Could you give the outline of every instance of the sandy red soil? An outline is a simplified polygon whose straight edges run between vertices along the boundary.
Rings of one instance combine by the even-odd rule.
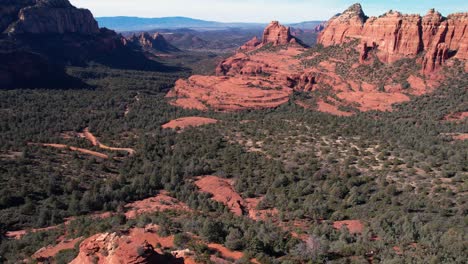
[[[121,151],[126,152],[130,155],[134,155],[136,153],[134,149],[130,148],[122,148],[110,147],[106,145],[101,143],[89,130],[89,128],[85,128],[83,132],[83,136],[90,141],[93,146],[97,146],[102,149],[113,151]]]
[[[163,125],[162,128],[167,129],[184,129],[190,127],[196,127],[209,124],[214,124],[218,122],[218,120],[210,118],[198,117],[182,117],[184,118],[179,118],[171,121]]]
[[[346,220],[342,221],[337,221],[333,223],[333,227],[338,230],[345,226],[351,234],[362,233],[364,229],[364,227],[363,223],[359,220]]]
[[[458,134],[451,136],[454,138],[452,139],[459,140],[468,140],[468,133],[460,133],[462,134]]]
[[[34,232],[39,232],[52,230],[57,228],[60,226],[49,226],[51,227],[33,229],[27,230],[10,231],[6,232],[5,236],[8,238],[13,239],[20,239],[29,232],[36,233]]]
[[[51,144],[47,143],[33,144],[31,142],[31,145],[40,145],[45,147],[49,147],[74,151],[89,155],[100,158],[104,159],[108,159],[110,157],[107,155],[99,152],[93,151],[86,149],[74,147],[63,144]]]
[[[80,242],[82,238],[75,238],[77,239],[65,240],[53,246],[49,246],[44,248],[42,248],[35,253],[33,254],[32,258],[37,260],[40,262],[49,258],[53,257],[62,250],[71,249],[73,249],[76,243]]]
[[[444,117],[444,120],[449,121],[451,121],[456,122],[461,121],[467,118],[468,118],[468,112],[456,112],[458,113],[453,113],[448,115]]]

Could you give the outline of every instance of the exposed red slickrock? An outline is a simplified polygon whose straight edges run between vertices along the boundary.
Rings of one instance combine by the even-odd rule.
[[[179,118],[171,121],[163,125],[162,124],[162,128],[167,129],[184,129],[190,127],[196,127],[209,124],[214,124],[218,122],[218,120],[210,118],[198,117],[182,117],[184,118]]]
[[[213,195],[212,199],[216,201],[220,202],[226,205],[235,215],[239,216],[243,215],[246,206],[242,197],[234,190],[233,185],[233,181],[229,179],[225,179],[215,176],[206,176],[200,177],[195,181],[195,185],[203,192],[209,193]]]
[[[238,216],[245,215],[249,216],[252,220],[264,220],[268,217],[277,215],[278,213],[277,209],[272,209],[258,210],[257,207],[263,198],[251,198],[243,199],[240,194],[237,193],[234,188],[234,181],[231,179],[225,179],[217,176],[209,175],[207,176],[202,176],[197,178],[195,185],[203,192],[209,193],[213,195],[212,199],[226,205],[231,211],[233,213]]]
[[[328,113],[337,116],[351,116],[354,114],[352,113],[339,110],[337,106],[326,102],[320,99],[317,103],[317,110],[324,113]],[[305,102],[300,100],[296,100],[295,103],[300,106],[306,109],[313,110],[314,110],[312,106],[311,106]]]
[[[445,18],[439,13],[432,9],[423,17],[416,15],[404,15],[395,11],[386,12],[383,16],[367,18],[359,4],[355,4],[343,13],[333,17],[319,37],[318,42],[326,46],[340,44],[355,39],[361,39],[359,49],[364,60],[369,49],[377,49],[377,55],[381,61],[391,63],[403,58],[412,58],[426,51],[423,61],[423,73],[430,74],[446,62],[451,56],[463,60],[468,60],[468,40],[466,33],[468,22],[468,13],[459,13],[450,15]]]
[[[321,100],[317,103],[318,107],[318,110],[325,113],[329,113],[333,115],[340,116],[350,116],[353,114],[351,113],[339,110],[337,106],[333,105],[330,104]]]
[[[457,122],[459,121],[463,121],[463,120],[468,118],[468,112],[456,112],[458,113],[453,113],[448,115],[444,117],[444,120],[449,121],[453,121]]]
[[[154,263],[184,263],[184,259],[165,255],[161,251],[155,250],[156,245],[160,244],[164,247],[170,248],[173,247],[173,237],[163,238],[156,233],[157,227],[152,228],[134,228],[129,230],[128,234],[107,233],[99,234],[89,237],[80,244],[80,250],[78,256],[70,264],[84,264],[91,263],[107,264]]]
[[[255,80],[247,78],[232,78],[217,76],[201,76],[195,75],[186,80],[177,80],[175,88],[166,97],[173,98],[172,104],[178,106],[185,108],[202,110],[203,111],[209,108],[220,111],[234,111],[250,109],[257,109],[274,108],[289,101],[289,96],[292,90],[284,88],[276,91],[272,86],[269,90],[248,86]],[[272,84],[264,84],[267,86]]]
[[[456,140],[462,140],[460,141],[468,140],[468,133],[458,133],[460,134],[456,134],[452,135],[452,138]]]
[[[351,234],[362,233],[364,229],[364,227],[363,223],[359,220],[346,220],[342,221],[337,221],[333,223],[333,227],[336,229],[340,229],[344,226],[346,227]]]
[[[421,95],[425,93],[427,91],[427,87],[424,81],[424,80],[419,77],[412,75],[410,76],[409,76],[407,80],[411,87],[413,91],[413,94],[417,95]]]
[[[410,99],[407,95],[400,93],[395,93],[373,92],[341,92],[336,95],[341,99],[350,102],[356,102],[360,105],[358,108],[362,112],[374,110],[385,111],[392,111],[392,104],[410,101]]]
[[[149,198],[131,203],[125,205],[126,211],[125,216],[129,219],[135,218],[137,216],[142,214],[155,212],[162,211],[171,210],[190,211],[190,208],[184,203],[172,197],[170,197],[166,191],[162,191],[154,197]]]
[[[244,44],[244,45],[239,48],[240,51],[244,51],[244,52],[253,50],[261,44],[263,43],[261,42],[263,41],[259,40],[256,36],[250,40]]]

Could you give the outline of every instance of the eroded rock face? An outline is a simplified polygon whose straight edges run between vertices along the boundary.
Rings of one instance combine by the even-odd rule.
[[[262,44],[266,44],[271,43],[276,46],[279,45],[283,45],[290,44],[295,38],[291,35],[290,28],[282,25],[280,25],[278,21],[272,21],[266,28],[264,31],[263,35]]]
[[[144,49],[153,49],[159,51],[167,52],[172,51],[177,51],[178,49],[168,43],[164,37],[164,36],[159,33],[154,33],[156,34],[151,35],[147,32],[144,32],[137,36],[138,35],[133,35],[133,36],[127,39],[125,39],[125,45],[129,45],[138,46]]]
[[[343,13],[332,18],[323,32],[319,36],[318,43],[327,46],[341,44],[354,39],[360,39],[359,49],[361,53],[362,60],[366,59],[369,49],[376,49],[378,58],[385,63],[392,63],[403,58],[412,58],[426,51],[427,56],[423,59],[423,72],[428,74],[435,70],[447,60],[452,57],[464,60],[468,60],[468,39],[466,35],[468,24],[468,13],[459,13],[450,15],[446,18],[439,13],[432,9],[423,17],[416,15],[404,15],[395,11],[390,11],[382,16],[367,18],[364,14],[360,5],[355,4]]]
[[[354,38],[358,38],[361,34],[362,29],[367,18],[364,13],[360,4],[355,4],[347,9],[341,14],[335,16],[329,20],[325,28],[319,36],[318,43],[327,46],[339,44],[346,42]]]
[[[262,40],[261,42],[256,36],[250,40],[244,44],[244,45],[239,48],[240,51],[249,51],[253,50],[261,44],[262,44]]]
[[[31,5],[20,9],[16,19],[8,28],[6,32],[10,34],[25,34],[29,33],[34,34],[44,34],[42,33],[53,34],[75,33],[84,34],[95,34],[99,33],[99,28],[97,23],[94,19],[92,14],[89,10],[76,8],[67,0],[38,0],[35,5]]]
[[[421,20],[420,16],[404,15],[398,12],[393,12],[391,11],[380,17],[372,17],[367,20],[361,32],[361,41],[369,46],[376,46],[378,50],[378,56],[381,61],[391,63],[405,57],[411,57],[416,55],[422,50],[422,46],[420,34],[421,26]]]
[[[147,241],[145,236],[151,235],[142,230],[130,230],[130,234],[126,235],[119,235],[115,233],[105,233],[92,236],[84,240],[80,245],[80,250],[78,256],[70,264],[90,264],[94,263],[107,264],[124,264],[163,263],[184,263],[183,259],[178,259],[171,257],[167,257],[157,252],[151,244]]]

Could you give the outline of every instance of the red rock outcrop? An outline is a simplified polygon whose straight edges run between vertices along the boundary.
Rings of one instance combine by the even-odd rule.
[[[129,45],[138,46],[144,49],[152,49],[158,51],[166,52],[173,51],[178,51],[178,49],[168,43],[162,34],[158,33],[151,35],[147,32],[144,32],[139,35],[134,35],[131,37],[127,39],[125,39],[125,45]]]
[[[127,264],[160,263],[184,263],[184,259],[163,255],[163,252],[157,252],[154,248],[158,243],[165,247],[173,247],[173,237],[170,238],[169,245],[167,239],[159,237],[156,232],[147,228],[135,228],[130,230],[127,235],[119,235],[116,233],[105,233],[92,236],[83,241],[80,245],[80,250],[78,256],[70,264],[89,264],[93,263],[106,264]]]
[[[239,48],[240,51],[249,51],[253,50],[263,42],[261,41],[255,36],[255,37],[250,40],[244,44],[244,45]]]
[[[405,57],[412,57],[418,54],[422,48],[420,35],[421,17],[417,15],[403,15],[399,12],[391,11],[380,17],[372,17],[367,20],[360,34],[361,42],[367,44],[368,47],[376,46],[378,51],[377,55],[381,61],[391,63]]]
[[[446,60],[449,58],[448,54],[449,50],[447,44],[445,43],[441,43],[428,50],[426,55],[423,60],[423,70],[425,73],[429,73],[435,70],[440,66],[444,65]]]
[[[333,17],[319,37],[318,43],[327,46],[341,44],[354,39],[360,39],[361,60],[366,59],[369,49],[376,49],[378,58],[385,63],[392,63],[403,58],[413,58],[426,51],[422,69],[425,74],[429,74],[445,63],[447,59],[453,57],[464,60],[468,60],[468,40],[467,36],[468,18],[468,13],[459,13],[450,15],[446,18],[439,13],[432,9],[423,17],[416,15],[404,15],[395,11],[390,11],[382,16],[367,18],[364,14],[360,5],[355,4],[343,13]]]
[[[281,45],[285,45],[296,42],[296,39],[291,35],[290,28],[282,25],[280,25],[278,21],[272,21],[266,28],[264,31],[263,35],[262,44],[264,45],[270,43],[271,43],[276,46]]]
[[[76,8],[67,0],[38,0],[35,5],[25,7],[20,10],[18,14],[18,20],[9,26],[9,27],[6,31],[11,34],[19,34],[30,33],[34,34],[51,33],[59,34],[70,33],[91,34],[95,34],[99,33],[99,27],[92,14],[89,10]]]
[[[320,34],[318,39],[318,43],[327,46],[339,44],[352,40],[354,38],[359,38],[361,35],[362,29],[367,18],[364,13],[360,4],[354,4],[342,13],[335,16],[329,20],[324,30]]]
[[[162,128],[167,129],[180,129],[182,130],[186,128],[192,127],[196,127],[210,124],[214,124],[218,122],[218,120],[210,118],[198,117],[182,117],[184,118],[179,118],[171,121],[163,125],[162,124]]]

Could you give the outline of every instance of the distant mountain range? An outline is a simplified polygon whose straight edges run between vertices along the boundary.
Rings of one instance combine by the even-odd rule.
[[[151,18],[131,17],[119,16],[117,17],[100,17],[96,18],[100,27],[104,27],[122,32],[127,31],[141,31],[157,29],[175,29],[184,28],[200,30],[214,30],[234,28],[243,28],[247,29],[258,28],[263,29],[268,23],[227,23],[212,21],[208,21],[184,17],[173,17]],[[290,25],[302,29],[307,28],[313,28],[323,22],[321,21],[310,21],[292,24]]]

